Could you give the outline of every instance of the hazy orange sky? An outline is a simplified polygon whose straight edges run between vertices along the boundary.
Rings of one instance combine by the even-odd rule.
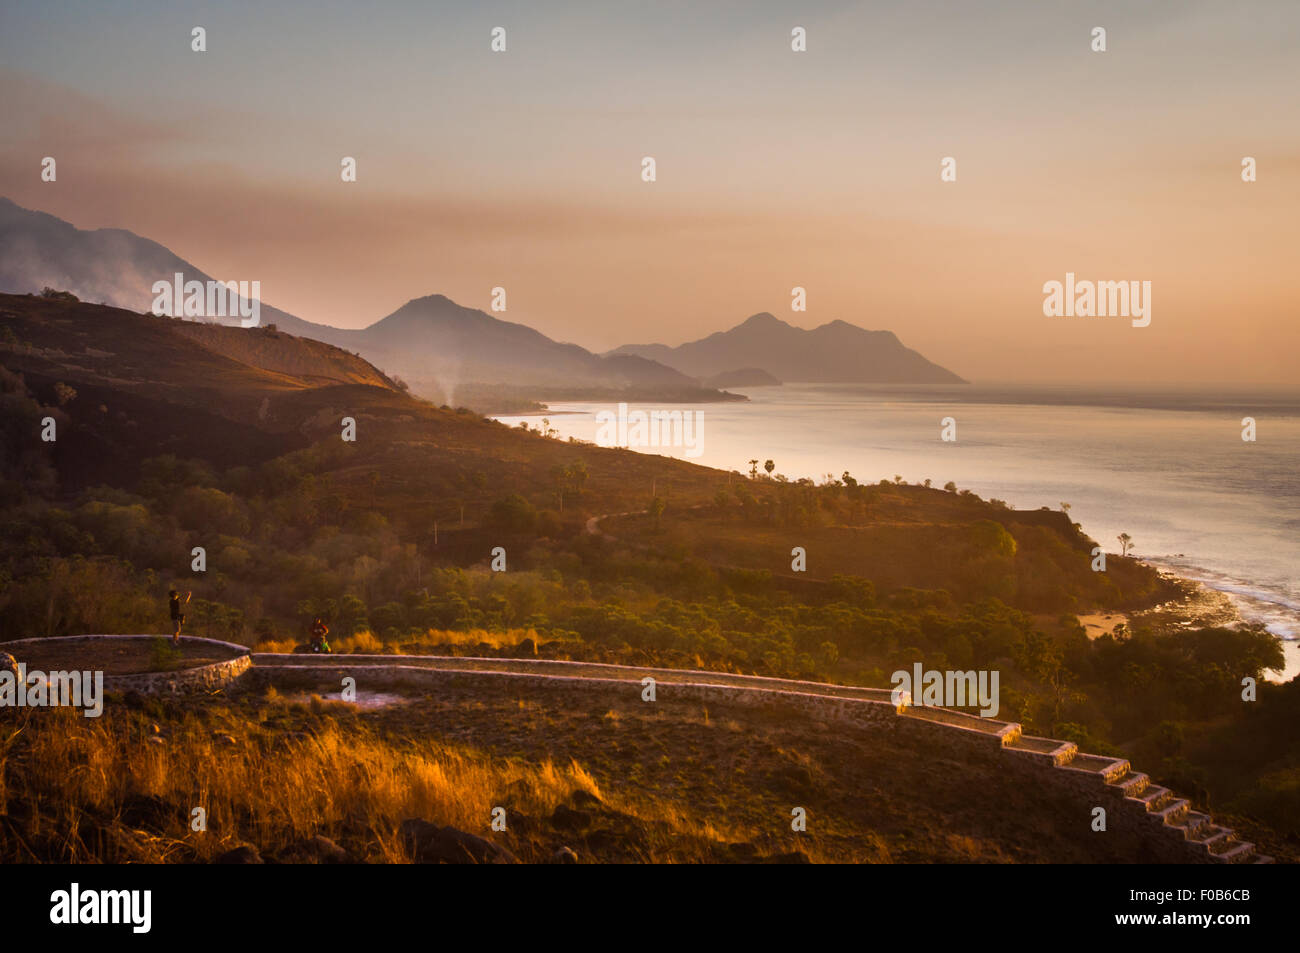
[[[0,194],[85,227],[119,226],[156,240],[219,279],[260,280],[263,301],[312,321],[358,328],[433,292],[487,310],[493,285],[508,289],[507,318],[598,351],[625,343],[681,343],[730,326],[763,309],[806,328],[838,318],[891,331],[931,359],[974,381],[1279,382],[1293,385],[1300,334],[1300,4],[1289,2],[1025,2],[1009,3],[473,3],[262,3],[6,4],[0,16]],[[1045,318],[1042,285],[1070,271],[1085,279],[1152,281],[1152,325],[1134,329],[1125,318]],[[790,289],[808,288],[808,312],[790,312]],[[341,157],[357,157],[358,182],[340,181]],[[208,52],[190,51],[191,27],[206,27]],[[1241,182],[1242,156],[1257,158],[1258,182]],[[806,27],[808,52],[791,52],[790,29]],[[58,182],[40,181],[40,160],[57,158]],[[940,182],[942,157],[957,158],[957,182]],[[492,27],[506,27],[507,52],[489,50]],[[1090,50],[1092,27],[1106,27],[1108,52]],[[658,181],[641,181],[641,158],[656,157]]]

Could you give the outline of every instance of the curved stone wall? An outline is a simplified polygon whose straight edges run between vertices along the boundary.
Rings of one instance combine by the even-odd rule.
[[[197,642],[221,648],[236,654],[229,658],[199,666],[168,671],[105,675],[103,681],[105,692],[135,691],[148,694],[178,694],[215,691],[230,688],[252,667],[252,659],[247,647],[218,640],[186,636],[185,641],[191,643]],[[96,634],[87,635],[21,639],[0,643],[0,651],[8,652],[22,661],[22,646],[57,641],[64,643],[112,641],[153,640],[170,636],[148,635],[121,635]]]

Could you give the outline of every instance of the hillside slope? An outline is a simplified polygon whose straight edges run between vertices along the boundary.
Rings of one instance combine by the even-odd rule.
[[[248,366],[290,376],[311,385],[359,384],[393,390],[397,385],[363,358],[345,350],[311,338],[295,336],[267,327],[249,329],[188,321],[174,321],[169,330],[194,341],[207,349]]]
[[[474,496],[509,492],[505,488],[537,486],[540,474],[581,462],[593,471],[585,492],[610,510],[625,509],[656,481],[703,494],[719,479],[717,472],[673,459],[548,440],[469,414],[439,409],[404,392],[364,360],[327,344],[261,328],[216,327],[90,304],[30,295],[0,295],[0,361],[7,370],[21,375],[35,395],[65,418],[51,450],[66,487],[94,484],[132,486],[142,460],[166,454],[201,459],[221,468],[258,463],[339,434],[343,416],[357,420],[358,438],[335,479],[361,482],[376,468],[400,499],[428,500],[432,487],[465,486],[475,474],[493,473],[494,487],[475,488]],[[77,395],[61,404],[55,385],[71,386]]]

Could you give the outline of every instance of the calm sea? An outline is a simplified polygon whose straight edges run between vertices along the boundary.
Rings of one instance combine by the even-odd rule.
[[[1064,388],[887,388],[844,385],[787,385],[779,387],[737,388],[751,397],[748,403],[684,405],[632,404],[630,409],[693,410],[703,414],[699,456],[688,456],[685,447],[637,448],[690,459],[704,465],[747,472],[752,458],[775,461],[775,473],[818,480],[847,471],[863,483],[900,475],[909,482],[955,483],[961,488],[1023,508],[1071,506],[1071,516],[1109,551],[1118,549],[1117,535],[1126,531],[1134,540],[1136,556],[1229,594],[1245,618],[1261,621],[1284,642],[1288,663],[1282,679],[1300,674],[1300,394],[1199,393],[1170,391],[1116,393]],[[597,411],[618,409],[612,404],[556,403],[547,417],[563,438],[597,439]],[[1242,417],[1256,419],[1257,440],[1242,441]],[[941,441],[941,419],[956,420],[956,441]],[[535,417],[498,417],[508,424]]]

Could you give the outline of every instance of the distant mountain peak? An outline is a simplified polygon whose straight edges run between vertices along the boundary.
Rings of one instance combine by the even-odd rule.
[[[442,294],[438,293],[430,294],[410,299],[402,308],[425,304],[453,305],[460,308],[453,300]]]
[[[792,325],[763,311],[728,329],[676,347],[661,345],[626,345],[609,353],[615,355],[632,354],[649,357],[690,376],[706,380],[725,379],[737,369],[759,369],[781,381],[823,383],[874,383],[945,384],[966,383],[959,377],[903,345],[892,331],[865,329],[838,318],[811,330]]]

